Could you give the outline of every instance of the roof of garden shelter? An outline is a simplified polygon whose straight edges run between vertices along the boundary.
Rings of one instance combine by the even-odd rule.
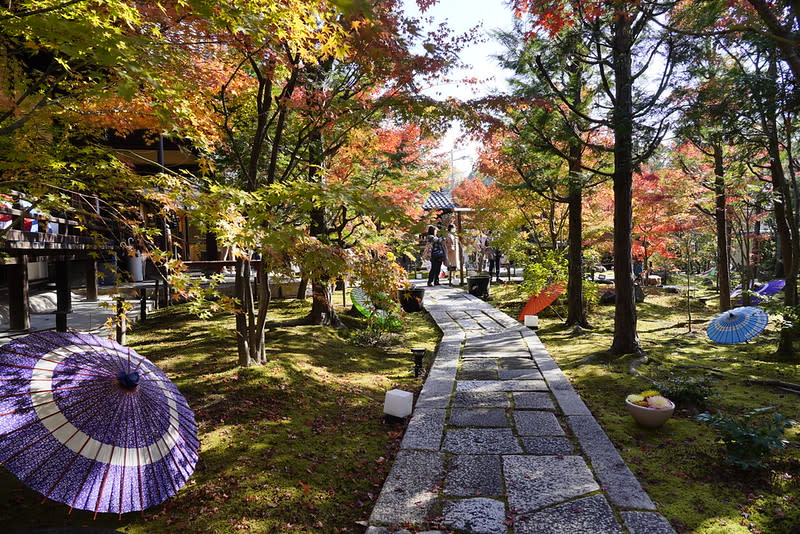
[[[431,191],[428,197],[422,205],[423,210],[455,210],[460,207],[452,200],[449,192],[437,191]]]

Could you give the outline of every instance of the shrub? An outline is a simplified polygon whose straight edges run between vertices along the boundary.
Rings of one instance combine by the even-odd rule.
[[[691,406],[699,410],[705,410],[708,398],[714,394],[713,385],[711,379],[706,376],[700,377],[681,375],[670,377],[662,381],[656,383],[656,387],[663,395],[679,404]]]
[[[718,434],[717,440],[725,445],[727,454],[726,462],[744,469],[757,468],[763,467],[763,460],[774,450],[779,450],[784,448],[788,442],[782,437],[786,429],[791,427],[795,422],[778,413],[768,413],[774,408],[768,407],[754,410],[740,417],[726,416],[721,414],[713,415],[706,412],[697,416],[696,420],[707,423],[713,427]]]

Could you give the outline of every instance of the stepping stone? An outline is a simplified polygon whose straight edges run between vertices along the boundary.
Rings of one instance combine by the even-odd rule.
[[[568,438],[554,437],[522,437],[520,440],[524,449],[527,454],[538,455],[560,455],[562,456],[574,454],[574,445]]]
[[[506,415],[506,410],[499,408],[491,409],[453,409],[451,413],[449,423],[451,426],[474,427],[509,427],[510,425]]]
[[[522,450],[510,428],[470,429],[462,429],[450,430],[446,432],[442,450],[458,454],[520,454]]]
[[[503,462],[509,507],[523,513],[560,503],[600,489],[583,458],[576,456],[503,456]],[[574,532],[568,528],[552,532]]]
[[[404,435],[401,445],[402,449],[418,449],[439,450],[440,445],[444,434],[445,410],[441,409],[419,409],[415,410]]]
[[[468,497],[473,496],[500,496],[504,495],[500,456],[492,455],[457,455],[452,457],[452,462],[445,481],[444,493],[448,495]]]
[[[512,370],[508,369],[499,370],[499,378],[502,380],[516,379],[535,380],[543,380],[541,373],[535,369],[516,369]]]
[[[548,391],[547,383],[543,380],[532,380],[513,379],[501,381],[503,391]]]
[[[444,476],[444,456],[441,452],[400,450],[370,516],[369,523],[398,524],[403,523],[420,524],[425,521],[437,502],[437,495],[433,489]]]
[[[537,365],[536,362],[528,357],[511,357],[507,358],[498,359],[498,365],[501,370],[535,369],[537,369]]]
[[[492,359],[463,359],[461,366],[461,372],[470,371],[488,371],[488,370],[497,372],[498,368],[497,362]]]
[[[536,513],[519,516],[514,521],[514,534],[622,534],[623,531],[616,519],[610,506],[600,494],[590,497],[580,499],[559,505]]]
[[[496,380],[461,380],[456,383],[456,392],[466,391],[485,392],[496,392],[503,391],[503,382]]]
[[[516,392],[512,394],[516,409],[556,410],[549,393],[545,392]]]
[[[498,371],[490,369],[482,370],[478,369],[472,370],[465,370],[462,368],[458,375],[459,380],[498,380]],[[495,362],[492,360],[486,360],[492,363]]]
[[[505,519],[505,508],[502,502],[486,498],[473,498],[447,502],[444,507],[442,513],[443,518],[442,522],[444,526],[473,534],[500,534],[507,533],[508,529],[504,523]]]
[[[514,411],[514,417],[515,425],[518,435],[523,436],[562,436],[566,434],[555,416],[552,412],[547,411]]]
[[[676,534],[669,521],[658,513],[648,512],[623,511],[621,514],[623,521],[631,534]]]
[[[494,407],[505,408],[510,407],[510,401],[507,393],[503,392],[458,391],[455,392],[452,407],[473,408],[481,408]]]

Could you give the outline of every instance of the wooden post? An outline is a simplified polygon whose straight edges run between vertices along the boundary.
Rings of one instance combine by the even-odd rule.
[[[24,255],[18,257],[15,263],[8,265],[9,320],[10,330],[28,330],[30,326],[29,303],[28,272],[28,257]]]
[[[124,345],[126,341],[127,325],[126,317],[124,314],[124,305],[123,307],[124,300],[121,298],[117,298],[116,303],[117,324],[116,327],[116,339],[117,343]]]
[[[55,275],[57,299],[57,310],[67,313],[72,312],[70,279],[69,270],[69,259],[56,259],[56,271]]]
[[[462,230],[462,220],[460,212],[456,211],[457,230],[458,242],[458,253],[460,261],[459,263],[460,267],[459,275],[460,275],[460,285],[464,285],[465,281],[464,272],[464,268],[465,258],[463,252],[464,248],[462,242],[463,237]]]
[[[140,320],[143,321],[147,319],[147,289],[143,286],[140,290]]]
[[[85,264],[86,299],[87,302],[97,302],[98,298],[97,262],[95,259],[89,259]]]

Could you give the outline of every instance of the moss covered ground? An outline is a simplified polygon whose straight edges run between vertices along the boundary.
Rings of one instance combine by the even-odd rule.
[[[421,387],[422,379],[414,379],[409,347],[426,347],[431,355],[440,334],[424,313],[407,314],[397,345],[386,347],[355,346],[348,333],[365,327],[363,319],[347,317],[348,331],[316,326],[270,326],[267,333],[268,365],[238,368],[231,316],[219,316],[207,322],[188,315],[180,306],[163,310],[136,327],[128,344],[157,364],[173,379],[196,413],[201,443],[200,461],[187,486],[161,506],[120,517],[103,515],[94,520],[88,512],[74,511],[59,503],[44,502],[5,471],[0,472],[0,524],[5,532],[34,528],[81,525],[112,528],[128,533],[222,533],[245,532],[272,533],[297,532],[331,533],[364,532],[358,522],[366,520],[398,448],[403,426],[382,424],[383,393],[395,387],[413,391]],[[272,321],[300,318],[311,308],[308,301],[273,301]]]
[[[677,531],[704,534],[787,534],[800,532],[800,428],[797,424],[787,432],[789,447],[772,455],[763,469],[743,470],[726,464],[724,447],[715,441],[715,433],[708,425],[694,421],[697,410],[691,406],[678,404],[675,415],[660,429],[645,429],[638,426],[627,413],[624,403],[625,396],[652,387],[647,381],[628,373],[631,356],[617,359],[602,358],[590,364],[580,362],[584,357],[605,351],[612,345],[614,306],[598,306],[591,313],[592,330],[579,333],[563,326],[564,308],[557,304],[541,314],[539,335],[551,354],[564,371],[662,513],[670,520]],[[748,385],[744,380],[756,378],[800,383],[800,362],[782,361],[774,357],[777,336],[773,320],[764,333],[747,343],[724,345],[711,342],[704,332],[708,321],[718,314],[714,293],[698,285],[691,300],[692,325],[689,329],[686,293],[669,294],[657,289],[648,289],[645,301],[637,305],[639,335],[650,362],[638,368],[641,374],[657,380],[673,377],[709,377],[715,394],[709,398],[707,410],[737,416],[757,408],[770,406],[787,417],[800,421],[800,396],[770,386]],[[515,317],[527,299],[517,285],[492,286],[493,304]]]

